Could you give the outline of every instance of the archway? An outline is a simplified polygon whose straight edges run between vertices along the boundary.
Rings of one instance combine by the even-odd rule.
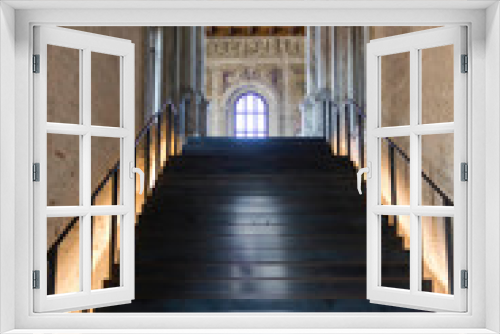
[[[266,119],[266,136],[279,136],[279,103],[275,91],[271,88],[264,84],[256,82],[245,82],[234,86],[227,90],[221,100],[224,107],[225,115],[225,132],[227,136],[236,136],[235,128],[236,122],[235,116],[236,104],[239,98],[248,94],[252,94],[259,97],[264,101],[267,114]]]
[[[267,101],[260,95],[254,92],[245,92],[237,97],[233,110],[234,110],[234,133],[237,138],[263,138],[268,136],[269,132],[269,109]]]

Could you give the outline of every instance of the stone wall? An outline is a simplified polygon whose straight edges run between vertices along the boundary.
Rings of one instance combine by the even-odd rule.
[[[422,51],[422,123],[453,122],[453,49],[450,45]],[[382,126],[388,126],[409,125],[409,107],[410,101],[409,84],[409,54],[405,53],[383,57],[381,66],[382,100]],[[422,136],[422,169],[439,187],[445,193],[453,200],[453,135]],[[370,27],[370,40],[428,29],[435,27]],[[441,199],[426,183],[423,189],[423,203],[427,205],[442,205]],[[405,152],[409,152],[409,140],[403,139],[396,139]]]
[[[422,85],[421,118],[423,124],[449,122],[453,122],[453,46],[443,46],[422,51]],[[381,68],[381,84],[382,126],[392,126],[409,125],[410,90],[409,52],[382,57]],[[444,222],[443,218],[422,217],[423,269],[424,278],[433,280],[433,292],[448,293],[448,268],[445,245]],[[422,136],[422,170],[438,188],[453,200],[454,153],[453,134]],[[409,204],[410,179],[407,164],[397,153],[397,204]],[[370,40],[430,29],[436,27],[370,27]],[[443,205],[443,199],[426,181],[422,180],[421,205]],[[400,216],[400,233],[405,239],[405,245],[409,248],[409,220]],[[382,178],[382,204],[390,204],[389,180],[387,176]],[[410,154],[409,137],[391,138],[405,153]],[[382,174],[389,175],[388,149],[383,143],[382,154]]]
[[[79,51],[55,46],[48,46],[47,64],[48,68],[47,111],[47,121],[78,124],[80,120],[79,109]],[[80,146],[78,136],[58,135],[49,134],[47,140],[47,173],[48,183],[47,206],[78,205],[83,201],[80,197]],[[91,61],[91,124],[95,125],[116,127],[120,126],[120,63],[119,57],[92,52]],[[144,125],[144,67],[145,27],[67,27],[71,29],[130,40],[135,44],[135,122],[136,134]],[[79,223],[66,236],[64,242],[59,246],[55,278],[55,294],[78,291]],[[95,191],[103,179],[120,158],[120,140],[116,138],[93,137],[91,144],[91,192]],[[93,226],[92,263],[92,289],[102,288],[103,280],[108,277],[109,260],[105,255],[109,254],[108,240],[111,217],[95,217]],[[51,218],[47,220],[47,248],[49,249],[73,217]],[[111,186],[101,188],[100,196],[95,199],[95,205],[111,205]]]
[[[49,46],[48,63],[48,100],[47,121],[52,122],[79,123],[79,98],[78,51],[59,47]],[[79,152],[79,142],[77,136],[49,135],[47,140],[48,182],[48,194],[47,202],[48,206],[61,205],[79,205]],[[119,126],[119,57],[93,53],[92,58],[92,72],[91,76],[92,84],[92,124],[110,126]],[[135,45],[135,107],[136,115],[135,124],[137,132],[144,126],[144,101],[143,97],[144,77],[144,27],[67,27],[72,29],[131,40]],[[92,142],[92,180],[91,189],[96,189],[98,184],[119,158],[119,142],[110,138],[95,138]],[[48,227],[47,245],[49,248],[71,218],[62,218],[49,221]]]

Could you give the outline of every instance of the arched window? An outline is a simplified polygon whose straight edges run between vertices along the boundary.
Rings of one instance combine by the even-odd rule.
[[[236,101],[235,106],[235,133],[236,137],[249,137],[251,138],[268,137],[268,106],[263,97],[253,92],[242,94]]]

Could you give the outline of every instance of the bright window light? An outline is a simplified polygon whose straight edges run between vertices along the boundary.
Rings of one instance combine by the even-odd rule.
[[[268,113],[267,104],[263,98],[259,95],[254,93],[245,93],[238,98],[235,105],[235,135],[239,138],[263,138],[268,136]]]

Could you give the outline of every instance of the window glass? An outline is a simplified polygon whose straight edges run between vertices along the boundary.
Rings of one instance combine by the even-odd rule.
[[[240,96],[236,102],[235,107],[235,133],[236,137],[260,138],[268,136],[268,111],[266,102],[261,96],[254,93],[247,93]]]

